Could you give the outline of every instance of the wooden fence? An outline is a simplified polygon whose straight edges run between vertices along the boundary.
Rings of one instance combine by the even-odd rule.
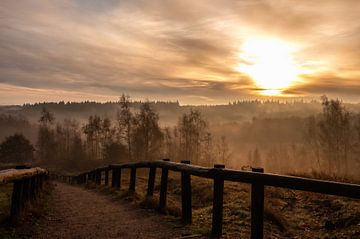
[[[10,217],[11,223],[16,223],[23,211],[26,207],[27,203],[31,201],[36,201],[43,186],[44,180],[46,180],[48,176],[47,170],[37,167],[31,168],[24,166],[18,166],[14,169],[9,169],[0,171],[0,184],[4,184],[13,183],[13,188],[11,200],[11,206]]]
[[[360,185],[305,178],[264,173],[262,168],[256,168],[251,171],[242,171],[225,169],[224,165],[216,165],[212,168],[190,165],[190,161],[183,161],[180,163],[169,162],[168,158],[161,161],[153,161],[129,163],[118,165],[111,165],[93,170],[76,176],[62,178],[67,181],[80,184],[84,184],[88,181],[92,181],[100,185],[103,180],[105,185],[109,185],[109,174],[112,173],[111,186],[120,189],[121,177],[122,169],[131,169],[130,178],[129,191],[135,191],[136,179],[136,172],[138,168],[145,168],[149,169],[147,193],[147,197],[153,196],[156,170],[161,168],[159,210],[166,209],[167,186],[169,170],[181,173],[181,191],[182,221],[187,224],[192,223],[191,182],[191,175],[212,179],[213,181],[213,199],[212,222],[212,229],[211,233],[212,237],[218,237],[222,235],[223,205],[224,181],[240,182],[251,184],[251,239],[263,238],[264,206],[264,187],[269,186],[334,195],[360,199]]]

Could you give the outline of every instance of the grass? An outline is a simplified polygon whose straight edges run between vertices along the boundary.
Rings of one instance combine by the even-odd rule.
[[[51,184],[45,183],[44,188],[42,192],[36,202],[29,203],[26,205],[26,209],[16,225],[11,225],[9,220],[10,218],[11,196],[12,190],[12,185],[10,184],[3,185],[0,190],[0,238],[4,239],[27,238],[31,238],[34,233],[37,229],[37,226],[42,217],[51,205],[50,204],[52,187]]]
[[[0,189],[0,222],[2,222],[6,220],[10,214],[11,197],[12,191],[12,184],[4,184]]]
[[[265,213],[264,230],[265,238],[360,238],[360,200],[355,200],[339,197],[270,187],[266,187],[265,194]],[[249,238],[250,232],[250,186],[246,184],[225,182],[223,218],[223,238]],[[192,177],[192,191],[193,223],[187,227],[195,234],[209,235],[211,231],[212,199],[212,181],[207,179]],[[147,171],[143,170],[138,173],[136,181],[136,193],[128,193],[127,189],[130,176],[128,172],[122,174],[122,191],[115,190],[109,187],[91,185],[102,192],[114,194],[117,199],[126,200],[145,208],[151,208],[156,209],[159,199],[160,182],[159,171],[157,173],[154,195],[151,200],[146,198],[147,180]],[[177,218],[181,217],[181,191],[179,174],[170,171],[168,185],[167,208],[166,213]]]

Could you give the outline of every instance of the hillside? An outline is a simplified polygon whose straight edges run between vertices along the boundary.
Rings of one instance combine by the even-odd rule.
[[[211,122],[219,122],[223,123],[232,122],[241,122],[249,120],[254,117],[267,118],[274,118],[294,116],[307,116],[318,112],[322,109],[319,102],[300,102],[258,101],[239,101],[223,105],[207,105],[201,106],[181,105],[177,102],[150,102],[159,115],[163,124],[175,124],[179,116],[186,112],[191,108],[200,110]],[[111,118],[115,118],[119,105],[115,102],[100,103],[96,102],[83,102],[79,103],[73,102],[60,102],[56,103],[48,103],[26,104],[22,106],[0,106],[0,114],[22,115],[35,123],[39,117],[41,111],[44,107],[55,114],[58,119],[69,118],[75,118],[79,120],[86,120],[90,115],[97,114],[103,116],[105,115]],[[348,104],[349,109],[360,111],[360,104]],[[135,110],[140,107],[141,102],[132,102],[131,107]]]

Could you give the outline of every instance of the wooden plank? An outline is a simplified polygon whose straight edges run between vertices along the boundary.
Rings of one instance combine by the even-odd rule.
[[[109,166],[112,168],[130,168],[134,167],[139,168],[148,168],[152,167],[163,168],[167,168],[168,170],[180,172],[187,172],[191,174],[192,175],[209,178],[212,178],[211,169],[209,168],[198,166],[193,166],[179,163],[171,162],[164,160],[157,160],[155,161],[151,161],[139,162],[123,164],[113,164]]]
[[[31,182],[31,177],[29,178],[25,178],[20,180],[23,181],[23,185],[22,190],[23,188],[22,197],[24,202],[26,202],[30,199],[31,195],[30,196]]]
[[[159,211],[164,211],[166,207],[167,196],[167,192],[168,176],[168,169],[166,168],[162,168],[161,180],[160,185],[160,191],[159,208],[158,206]],[[169,161],[168,159],[164,159],[164,161]]]
[[[147,192],[147,196],[149,197],[153,196],[155,181],[156,171],[156,167],[150,167],[149,172],[148,185]]]
[[[360,199],[360,185],[356,184],[344,183],[322,180],[312,179],[299,177],[279,175],[266,173],[248,172],[246,171],[228,170],[225,169],[223,173],[225,180],[238,182],[251,183],[258,182],[263,184],[266,186],[271,186],[297,190],[334,195]]]
[[[113,168],[112,171],[112,187],[120,189],[121,172],[121,169],[115,168]]]
[[[179,172],[185,172],[190,174],[196,176],[207,178],[213,178],[212,169],[213,168],[208,168],[200,166],[195,166],[184,164],[171,162],[163,161],[155,161],[155,165],[156,163],[157,167],[166,168],[169,170]]]
[[[37,179],[38,175],[36,175],[29,179],[30,181],[30,190],[29,188],[30,194],[30,198],[33,202],[34,201],[37,199],[37,192],[38,194],[37,187],[37,182],[38,184]]]
[[[21,179],[28,178],[32,177],[33,175],[42,174],[46,174],[48,173],[47,170],[37,167],[36,168],[26,169],[16,169],[4,170],[0,171],[0,184],[2,184],[16,181]]]
[[[220,164],[216,164],[218,165],[214,165],[214,173],[215,171],[214,180],[213,199],[213,203],[212,224],[212,230],[211,235],[216,238],[221,237],[222,233],[223,215],[223,201],[224,187],[224,183],[223,176],[221,172],[225,166]]]
[[[191,224],[192,222],[192,202],[191,183],[191,178],[190,174],[185,172],[181,172],[181,192],[182,212],[182,220],[184,224]],[[181,161],[181,163],[186,164],[190,164],[190,161]]]
[[[263,234],[264,212],[264,186],[262,183],[256,182],[251,185],[251,239],[261,239],[263,238]],[[252,168],[253,173],[254,172],[262,173],[264,172],[264,168]]]
[[[23,198],[23,193],[24,181],[22,180],[18,180],[14,182],[12,195],[11,202],[11,207],[10,220],[12,224],[16,223],[21,214],[24,205]]]
[[[105,186],[108,186],[109,180],[109,170],[107,167],[105,170],[105,181],[104,182]]]
[[[136,167],[132,167],[131,170],[130,174],[130,178],[129,191],[131,192],[135,192],[136,180]]]
[[[96,184],[101,185],[102,173],[102,171],[98,169],[95,171],[95,178]]]

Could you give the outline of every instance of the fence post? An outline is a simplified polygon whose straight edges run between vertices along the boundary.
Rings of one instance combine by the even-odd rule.
[[[106,187],[107,185],[108,187],[109,175],[109,169],[107,169],[109,168],[105,169],[105,183],[104,181]]]
[[[96,169],[95,174],[96,180],[96,184],[97,184],[101,185],[102,171],[98,169]]]
[[[30,198],[33,202],[34,201],[37,199],[37,175],[30,177],[30,189],[29,187],[30,193]]]
[[[12,197],[11,200],[12,200],[11,205],[11,212],[10,217],[11,223],[15,223],[19,217],[22,211],[24,206],[23,197],[24,180],[19,180],[14,182],[13,187]]]
[[[121,168],[113,168],[112,171],[112,187],[120,189],[121,184],[120,179],[121,181]]]
[[[28,201],[30,198],[31,197],[30,192],[31,182],[31,178],[26,178],[22,180],[23,182],[22,192],[23,192],[22,196],[23,200],[24,203]]]
[[[226,167],[222,164],[215,164],[214,167],[215,172],[214,177],[213,199],[213,203],[212,224],[212,234],[211,232],[212,237],[221,237],[222,233],[223,213],[223,202],[224,182],[222,173],[222,169]]]
[[[264,209],[264,186],[262,183],[254,182],[251,186],[251,239],[262,239],[263,237],[263,231]],[[262,173],[264,172],[264,168],[252,168],[252,172]]]
[[[156,172],[156,168],[157,167],[151,166],[149,170],[148,186],[147,193],[147,197],[151,197],[153,196],[155,180]]]
[[[40,175],[39,176],[39,190],[41,191],[43,189],[44,179],[44,175],[42,174]]]
[[[191,183],[191,177],[189,173],[181,172],[181,190],[182,210],[182,219],[183,223],[187,224],[191,224],[192,220],[192,202]],[[190,164],[190,161],[181,161],[181,163],[186,164]]]
[[[168,170],[166,167],[162,167],[161,181],[160,186],[160,192],[159,207],[159,211],[163,211],[166,207],[167,190],[168,178]],[[163,161],[171,161],[168,159],[163,159]]]
[[[35,186],[35,193],[36,199],[38,198],[39,194],[40,194],[42,189],[41,184],[41,179],[42,181],[41,175],[36,175]]]
[[[136,167],[132,166],[134,167],[131,167],[130,177],[130,181],[129,190],[131,192],[135,192],[136,176]]]

